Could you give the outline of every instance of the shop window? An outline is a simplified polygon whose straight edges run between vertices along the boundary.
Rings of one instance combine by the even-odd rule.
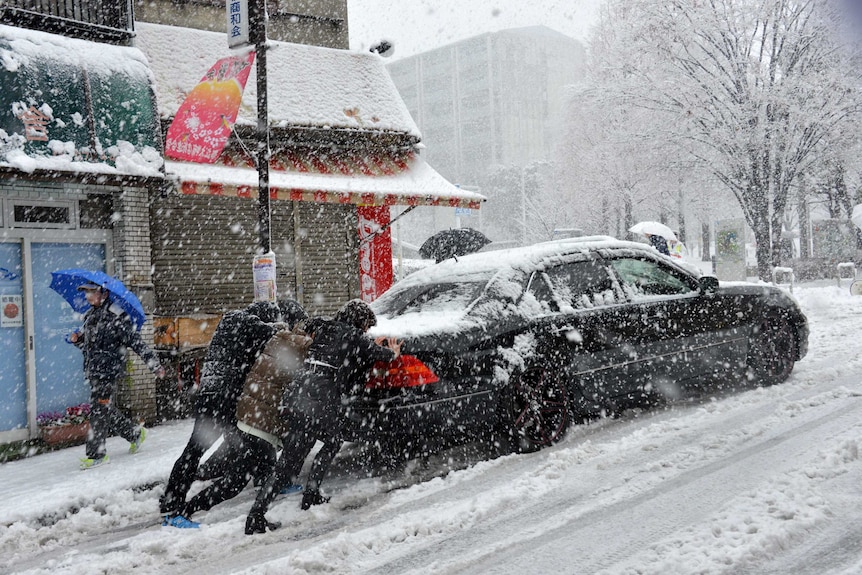
[[[13,200],[9,202],[6,220],[10,227],[19,227],[73,229],[77,227],[77,217],[76,202],[30,202]]]

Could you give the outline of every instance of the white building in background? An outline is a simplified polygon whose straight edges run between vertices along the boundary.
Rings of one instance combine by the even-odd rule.
[[[487,189],[489,170],[494,166],[525,167],[532,163],[553,160],[556,146],[562,136],[566,87],[582,80],[585,70],[585,50],[580,42],[543,26],[533,26],[484,34],[388,64],[390,75],[423,135],[424,158],[446,179],[472,191],[478,191],[490,199],[482,210],[487,220],[494,211],[494,190]],[[477,214],[455,209],[405,215],[405,241],[418,243],[435,231],[459,225],[484,228]]]

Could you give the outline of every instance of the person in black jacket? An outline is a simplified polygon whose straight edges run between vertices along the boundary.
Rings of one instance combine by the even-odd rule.
[[[269,302],[255,302],[244,309],[226,313],[218,324],[206,354],[199,388],[194,406],[195,420],[192,434],[183,452],[174,464],[163,495],[160,501],[160,511],[164,518],[162,525],[183,528],[198,528],[198,524],[189,520],[181,514],[186,502],[186,497],[195,478],[200,461],[204,453],[222,436],[229,449],[240,451],[241,447],[236,424],[236,404],[245,382],[246,377],[264,345],[278,330],[279,309],[276,304]]]
[[[126,348],[130,348],[144,360],[149,369],[159,378],[164,377],[165,371],[152,351],[143,341],[126,312],[117,304],[112,302],[110,292],[97,284],[85,284],[77,289],[85,292],[85,296],[91,307],[86,311],[82,328],[70,334],[67,340],[81,350],[84,358],[84,373],[90,387],[91,414],[90,419],[91,432],[86,443],[86,457],[81,459],[80,469],[86,470],[108,462],[105,443],[108,436],[118,435],[130,442],[130,453],[136,453],[145,437],[145,428],[136,425],[112,404],[112,398],[120,378],[125,375]]]
[[[244,457],[243,453],[237,451],[237,445],[223,442],[216,451],[207,458],[199,467],[196,473],[195,479],[204,481],[211,480],[219,480],[227,473],[236,471],[232,469],[238,459]],[[292,329],[298,324],[308,319],[308,315],[298,301],[285,297],[277,302],[279,316],[278,321],[286,325],[287,329]],[[276,462],[277,453],[273,451],[268,457],[268,462],[264,465],[259,465],[254,471],[254,486],[257,487],[262,484],[271,472]]]
[[[246,522],[245,533],[249,535],[280,527],[279,523],[266,521],[265,513],[281,489],[299,474],[306,457],[318,439],[324,444],[315,457],[303,494],[301,508],[306,511],[313,505],[324,503],[329,499],[322,496],[319,489],[327,470],[343,444],[342,433],[342,398],[356,395],[362,387],[373,364],[378,361],[392,361],[400,354],[400,342],[392,341],[385,347],[370,339],[365,332],[376,324],[376,318],[369,306],[360,300],[351,300],[336,313],[333,319],[316,318],[306,323],[305,330],[312,339],[304,365],[297,373],[293,385],[289,387],[284,399],[283,408],[290,430],[282,441],[283,449],[273,472],[259,490]]]
[[[217,471],[210,470],[216,475],[210,485],[200,491],[186,503],[180,514],[189,520],[196,512],[209,509],[222,502],[237,496],[251,479],[260,477],[264,482],[276,464],[277,449],[281,447],[280,439],[285,433],[287,422],[280,416],[279,409],[283,388],[293,380],[294,372],[305,356],[304,351],[310,341],[298,324],[307,315],[298,304],[294,314],[286,318],[284,329],[276,333],[262,349],[248,375],[237,403],[236,415],[239,441],[230,449],[216,452],[207,460],[209,464],[213,457],[221,457]],[[299,485],[291,487],[302,489]]]

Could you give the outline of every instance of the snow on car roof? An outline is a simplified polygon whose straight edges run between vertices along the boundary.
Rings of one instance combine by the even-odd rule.
[[[641,243],[619,240],[609,236],[585,236],[550,241],[517,248],[479,253],[449,259],[412,273],[396,285],[409,286],[424,283],[433,283],[487,279],[490,274],[504,268],[525,269],[533,266],[542,260],[552,256],[570,254],[576,251],[586,252],[599,249],[618,248],[628,248],[650,253],[658,253],[654,248]]]
[[[625,249],[658,255],[654,248],[640,243],[619,240],[608,236],[586,236],[551,241],[518,248],[478,253],[450,259],[414,272],[393,286],[387,294],[409,290],[417,286],[448,283],[487,282],[495,275],[506,270],[528,270],[550,257],[603,249]],[[416,313],[409,313],[393,317],[378,312],[378,324],[368,332],[375,337],[381,335],[404,337],[430,335],[455,334],[474,325],[477,319],[470,317],[462,306],[449,309],[444,308]],[[372,308],[378,307],[372,302]]]

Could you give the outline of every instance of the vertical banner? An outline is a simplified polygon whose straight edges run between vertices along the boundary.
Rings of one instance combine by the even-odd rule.
[[[184,100],[171,123],[166,136],[165,155],[171,158],[199,163],[213,163],[221,153],[229,138],[236,120],[244,88],[248,79],[256,53],[252,51],[245,55],[227,57],[217,61]]]
[[[271,251],[266,254],[255,256],[253,263],[254,301],[276,301],[277,294],[276,277],[276,262],[274,253]]]
[[[233,48],[250,44],[248,9],[248,0],[227,0],[226,5],[227,27],[228,47]]]
[[[359,206],[358,212],[360,248],[359,248],[360,280],[360,296],[363,301],[370,302],[376,299],[391,286],[393,277],[391,231],[390,227],[381,233],[376,233],[390,224],[390,208],[386,206],[377,207],[373,206]]]

